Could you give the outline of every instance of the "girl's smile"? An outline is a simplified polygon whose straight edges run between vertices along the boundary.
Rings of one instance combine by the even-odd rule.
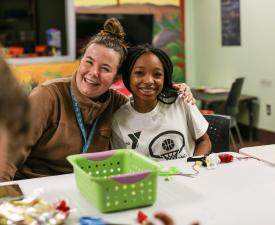
[[[144,112],[152,110],[156,106],[157,102],[157,97],[161,92],[163,88],[164,80],[164,71],[162,63],[156,55],[150,52],[147,52],[140,56],[135,63],[132,69],[130,77],[130,87],[133,95],[134,101],[134,107],[136,110]]]

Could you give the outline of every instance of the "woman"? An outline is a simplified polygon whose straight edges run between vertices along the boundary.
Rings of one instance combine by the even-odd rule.
[[[0,160],[0,181],[4,181],[11,180],[16,171],[16,167],[22,162],[23,158],[23,154],[15,154],[13,153],[22,151],[28,134],[30,129],[30,107],[27,95],[23,91],[20,87],[16,79],[12,73],[10,69],[4,60],[0,57],[0,151],[1,155]]]
[[[172,87],[172,81],[173,65],[168,55],[160,49],[155,48],[149,45],[144,45],[135,47],[129,49],[127,58],[125,59],[122,74],[124,83],[126,87],[132,94],[132,100],[125,104],[114,114],[112,122],[112,137],[111,141],[113,149],[122,148],[134,149],[139,152],[156,160],[184,158],[191,156],[205,155],[209,153],[211,149],[211,144],[207,133],[208,124],[195,105],[185,102],[178,98],[178,94]]]
[[[24,153],[25,163],[19,167],[16,176],[17,179],[31,178],[68,173],[72,172],[72,168],[66,160],[67,155],[89,152],[101,151],[110,149],[109,146],[111,119],[112,115],[119,107],[127,102],[127,98],[121,94],[109,88],[119,77],[121,65],[127,54],[127,48],[124,40],[125,34],[121,25],[118,20],[114,18],[110,18],[105,22],[104,27],[99,33],[93,36],[85,48],[78,68],[72,78],[58,79],[47,82],[34,89],[30,95],[31,106],[34,115],[33,119],[34,125],[33,133],[28,147]]]
[[[104,25],[104,29],[91,38],[85,49],[78,68],[72,78],[65,78],[53,80],[45,83],[34,89],[30,95],[30,99],[33,113],[33,120],[34,126],[33,133],[28,147],[25,152],[25,162],[18,170],[15,178],[31,178],[68,173],[73,171],[66,159],[68,155],[84,152],[92,152],[105,150],[109,149],[110,125],[110,119],[114,111],[127,101],[124,96],[109,88],[118,79],[119,69],[127,53],[127,49],[124,40],[125,32],[117,19],[108,19]]]

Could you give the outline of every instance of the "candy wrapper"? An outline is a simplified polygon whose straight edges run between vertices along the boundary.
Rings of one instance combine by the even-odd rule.
[[[66,201],[62,200],[55,204],[51,204],[42,199],[38,198],[27,198],[20,200],[15,200],[3,202],[0,206],[0,225],[8,225],[12,224],[19,225],[52,225],[63,224],[68,216],[70,209],[67,204]]]

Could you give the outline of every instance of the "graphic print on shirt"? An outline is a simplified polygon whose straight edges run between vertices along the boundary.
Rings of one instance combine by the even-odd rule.
[[[132,149],[136,149],[137,148],[138,140],[140,136],[141,132],[139,131],[140,132],[136,132],[132,134],[128,134],[128,137],[131,139],[132,143],[131,149],[132,147]]]
[[[154,137],[149,145],[149,152],[151,157],[156,158],[161,158],[167,160],[182,158],[184,158],[188,156],[186,154],[180,155],[181,152],[185,145],[185,139],[183,134],[177,131],[169,130],[171,131],[166,131],[159,134],[155,137]]]

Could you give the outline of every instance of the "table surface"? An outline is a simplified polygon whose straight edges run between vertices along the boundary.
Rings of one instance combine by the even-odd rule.
[[[179,176],[174,176],[167,182],[163,177],[159,177],[158,184],[157,201],[153,206],[113,213],[102,214],[87,201],[80,193],[76,185],[74,175],[72,174],[1,183],[0,185],[8,183],[19,183],[22,189],[25,194],[31,194],[34,190],[39,189],[43,190],[41,198],[53,203],[61,199],[67,199],[71,208],[73,209],[66,224],[74,225],[78,223],[80,216],[89,215],[100,216],[112,223],[133,224],[137,224],[136,219],[137,213],[140,209],[151,217],[156,211],[165,211],[173,217],[177,225],[189,225],[196,220],[202,225],[231,225],[235,224],[246,225],[274,224],[275,218],[274,208],[275,196],[275,167],[255,159],[249,159],[235,160],[227,164],[221,164],[215,169],[208,169],[203,167],[199,167],[199,174],[194,178]],[[176,166],[183,172],[191,172],[193,163],[187,163],[182,160],[174,160],[160,163],[165,167]],[[235,153],[231,153],[238,157],[245,156]]]
[[[208,93],[201,90],[200,90],[193,88],[191,90],[194,97],[198,100],[204,101],[209,103],[214,102],[226,101],[226,100],[228,96],[228,92],[220,93]],[[248,95],[241,94],[240,99],[240,101],[250,101],[257,100],[257,98],[256,96]]]
[[[271,164],[274,166],[275,166],[275,144],[271,144],[269,145],[265,145],[260,147],[262,148],[252,147],[248,147],[242,148],[239,150],[241,153],[252,157]]]

